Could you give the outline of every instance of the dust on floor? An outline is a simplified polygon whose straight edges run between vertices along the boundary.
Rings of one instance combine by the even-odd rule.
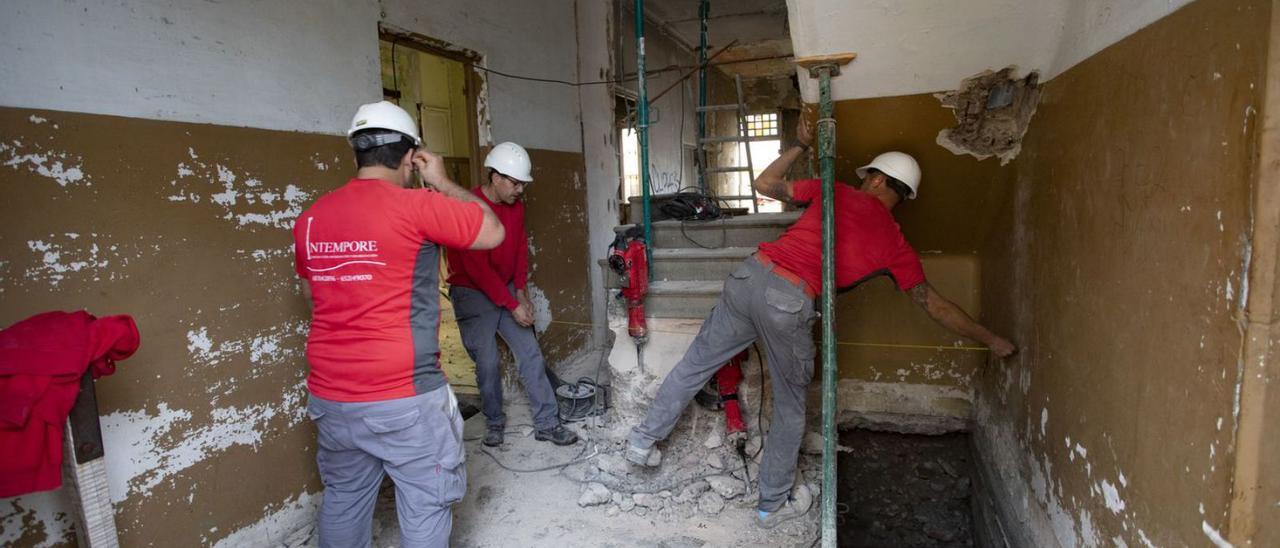
[[[690,454],[680,458],[669,455],[662,468],[655,472],[633,469],[621,458],[628,426],[601,419],[595,424],[578,423],[571,426],[585,440],[565,448],[534,440],[526,402],[509,400],[505,406],[509,418],[505,445],[489,449],[479,443],[484,427],[482,414],[466,420],[468,491],[463,501],[454,507],[453,547],[685,547],[756,546],[809,547],[817,535],[817,504],[804,516],[766,532],[753,523],[758,492],[753,480],[749,491],[731,458],[706,456],[712,463],[691,463]],[[394,489],[384,485],[375,510],[373,547],[398,547],[399,531],[394,505]],[[318,545],[311,526],[291,536],[290,548],[311,547]],[[802,455],[802,471],[811,467],[812,458]]]

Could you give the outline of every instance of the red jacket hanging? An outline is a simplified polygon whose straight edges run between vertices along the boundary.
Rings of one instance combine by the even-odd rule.
[[[0,499],[60,487],[64,428],[79,391],[80,379],[88,367],[95,378],[114,373],[115,361],[130,357],[139,346],[140,338],[134,319],[127,315],[111,316],[99,319],[83,311],[71,312],[49,312],[30,317],[0,331],[0,446],[5,455],[0,460]]]

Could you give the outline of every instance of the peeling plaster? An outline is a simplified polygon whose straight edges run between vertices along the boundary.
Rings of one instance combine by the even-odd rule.
[[[120,503],[133,496],[144,495],[188,468],[234,446],[245,445],[256,448],[272,430],[267,426],[277,417],[287,418],[286,429],[299,424],[305,414],[302,403],[306,391],[302,382],[283,392],[281,400],[263,404],[215,408],[207,413],[201,411],[197,423],[191,410],[172,408],[165,401],[158,404],[154,413],[144,409],[115,412],[101,417],[105,452],[113,457],[107,461],[108,485],[113,503]]]
[[[127,278],[127,268],[131,260],[142,257],[136,245],[124,244],[126,248],[132,248],[131,252],[124,251],[119,243],[105,243],[113,240],[110,235],[93,233],[83,236],[78,233],[67,232],[60,235],[50,233],[46,239],[30,240],[26,242],[27,248],[39,258],[38,262],[24,271],[25,281],[35,281],[55,287],[69,278],[85,281],[100,282],[104,280],[115,281]]]
[[[267,506],[262,509],[263,518],[248,526],[237,530],[213,544],[213,548],[231,548],[245,546],[267,546],[281,543],[294,531],[314,521],[323,495],[304,492],[287,499],[275,507]],[[207,537],[203,539],[205,545],[210,544]]]
[[[311,200],[312,194],[291,183],[283,185],[267,185],[262,181],[246,174],[239,174],[230,168],[221,164],[210,164],[200,160],[194,149],[188,148],[190,162],[181,162],[176,167],[176,178],[168,183],[175,189],[167,198],[170,202],[209,203],[215,205],[221,212],[220,218],[233,222],[238,228],[251,230],[258,226],[288,230],[305,205]]]
[[[67,152],[44,150],[39,144],[33,144],[28,147],[18,140],[13,140],[8,144],[0,142],[0,166],[13,168],[14,170],[23,169],[54,181],[64,188],[74,184],[92,185],[91,178],[82,170],[82,158]]]
[[[33,548],[45,548],[75,542],[75,527],[74,518],[68,513],[71,507],[67,493],[63,490],[53,490],[0,500],[0,546],[29,546]]]

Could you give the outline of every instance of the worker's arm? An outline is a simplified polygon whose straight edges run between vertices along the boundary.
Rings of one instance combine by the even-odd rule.
[[[425,184],[430,188],[449,198],[461,202],[474,203],[480,206],[483,213],[483,220],[478,234],[469,249],[492,249],[501,244],[505,236],[505,231],[501,223],[488,205],[478,197],[449,179],[445,171],[443,159],[439,156],[419,149],[412,158],[414,165]]]
[[[754,190],[758,193],[783,202],[795,205],[803,205],[795,201],[793,190],[795,182],[785,180],[785,176],[794,162],[809,150],[812,144],[813,136],[806,118],[801,115],[800,126],[797,131],[797,140],[799,144],[791,146],[768,166],[753,183]]]
[[[915,286],[908,291],[913,301],[924,309],[931,318],[939,324],[956,333],[983,343],[998,357],[1008,357],[1017,351],[1016,347],[1009,341],[993,333],[977,322],[958,306],[940,294],[926,281]]]

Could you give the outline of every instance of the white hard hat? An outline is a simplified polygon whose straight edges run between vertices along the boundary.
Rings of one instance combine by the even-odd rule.
[[[528,153],[524,148],[514,142],[502,142],[494,147],[488,154],[484,162],[484,166],[493,169],[506,176],[524,182],[532,182],[531,163]]]
[[[910,190],[909,199],[916,198],[921,178],[921,169],[913,157],[905,153],[894,151],[890,151],[881,154],[874,158],[871,163],[856,169],[856,173],[859,178],[865,178],[869,169],[875,169],[905,184]]]
[[[365,104],[359,107],[347,132],[349,138],[358,131],[372,129],[383,129],[398,132],[411,138],[415,147],[420,146],[421,142],[417,126],[412,117],[402,108],[390,102],[384,100],[374,103]]]

